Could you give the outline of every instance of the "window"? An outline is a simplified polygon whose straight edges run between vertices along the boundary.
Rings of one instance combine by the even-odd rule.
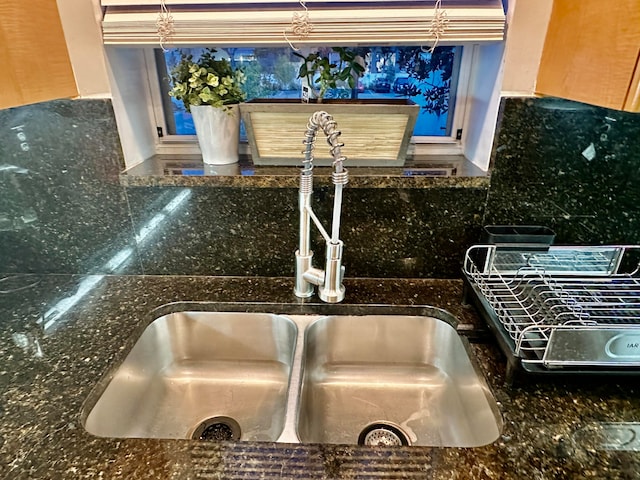
[[[432,54],[420,47],[398,47],[359,47],[357,52],[365,58],[367,68],[354,90],[346,86],[329,92],[328,98],[408,98],[422,107],[414,130],[414,136],[425,137],[450,137],[455,111],[455,98],[462,47],[438,47]],[[260,48],[240,47],[219,49],[217,53],[229,59],[233,66],[243,68],[247,79],[245,86],[248,101],[255,98],[300,98],[302,85],[297,73],[302,61],[290,48]],[[195,135],[190,113],[186,112],[182,102],[168,96],[170,71],[179,63],[182,55],[190,54],[197,58],[202,50],[197,48],[155,50],[157,74],[162,93],[162,109],[168,135]]]
[[[486,170],[500,94],[499,82],[505,18],[501,0],[442,0],[448,22],[440,43],[454,53],[450,77],[446,79],[447,86],[434,82],[435,75],[427,81],[436,94],[429,96],[429,105],[423,105],[422,117],[414,136],[415,154],[462,154]],[[161,0],[101,0],[103,41],[114,80],[114,105],[119,123],[123,125],[121,136],[127,164],[135,164],[156,153],[198,153],[194,136],[189,134],[188,117],[176,118],[167,93],[167,85],[159,82],[158,67],[166,77],[167,59],[158,49],[158,22]],[[410,59],[403,52],[416,51],[416,45],[433,43],[427,28],[436,17],[435,4],[403,0],[329,0],[308,4],[314,29],[309,38],[293,38],[297,47],[381,45],[385,47],[369,47],[372,66],[353,95],[414,96],[411,89],[425,87],[416,84],[428,78],[412,75]],[[286,68],[291,71],[292,58],[282,33],[292,24],[292,14],[301,11],[298,0],[273,1],[269,0],[197,0],[193,2],[173,0],[167,3],[174,23],[172,36],[166,44],[178,47],[215,46],[238,62],[260,71],[254,78],[255,96],[288,95],[298,97],[299,85],[285,85]],[[428,108],[440,122],[426,121]],[[138,76],[141,70],[148,73],[143,77]]]
[[[359,80],[356,88],[352,90],[347,86],[328,93],[328,98],[407,98],[422,106],[414,130],[413,142],[417,144],[440,144],[439,152],[448,144],[452,149],[459,150],[459,132],[464,122],[466,90],[469,76],[470,58],[473,47],[449,46],[437,47],[433,54],[418,46],[398,46],[394,47],[358,47],[367,64],[366,72]],[[248,100],[255,98],[301,98],[301,82],[296,76],[302,60],[294,55],[289,47],[230,47],[217,49],[219,54],[229,59],[235,67],[243,67],[247,78],[245,88]],[[171,151],[178,143],[195,142],[195,131],[190,113],[186,112],[182,103],[169,96],[171,70],[180,60],[182,54],[192,54],[196,59],[204,48],[174,48],[165,51],[154,49],[148,66],[149,82],[158,86],[153,97],[156,126],[162,129],[162,136],[159,140],[160,150]],[[460,99],[457,92],[463,92]],[[242,139],[246,140],[242,129]]]

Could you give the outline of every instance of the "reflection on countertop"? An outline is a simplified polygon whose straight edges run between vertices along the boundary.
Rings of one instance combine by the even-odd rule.
[[[249,155],[241,155],[238,163],[226,165],[209,165],[203,163],[200,155],[173,155],[161,154],[152,157],[122,172],[120,176],[121,183],[126,186],[167,186],[171,185],[194,186],[202,185],[225,186],[282,187],[297,187],[300,168],[296,165],[286,166],[272,166],[254,165]],[[424,188],[430,186],[488,186],[487,172],[483,171],[462,156],[451,155],[449,156],[413,156],[401,167],[349,167],[350,179],[348,186],[366,188]],[[319,185],[330,184],[331,166],[315,166],[314,175]]]

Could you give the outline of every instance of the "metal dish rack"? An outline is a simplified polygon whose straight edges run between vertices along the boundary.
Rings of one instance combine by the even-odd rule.
[[[507,379],[511,383],[516,368],[522,367],[525,371],[539,373],[605,373],[640,374],[640,246],[599,246],[595,247],[555,246],[539,248],[511,245],[476,245],[467,250],[463,270],[466,278],[465,299],[474,303],[498,338],[500,345],[508,358]]]

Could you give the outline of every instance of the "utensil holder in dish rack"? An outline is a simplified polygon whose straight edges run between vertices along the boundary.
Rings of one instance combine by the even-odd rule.
[[[640,367],[640,278],[639,274],[640,246],[550,246],[547,250],[501,249],[500,245],[479,245],[469,248],[465,255],[464,274],[481,307],[485,309],[483,316],[502,337],[501,347],[505,345],[526,370],[570,368],[592,369]]]

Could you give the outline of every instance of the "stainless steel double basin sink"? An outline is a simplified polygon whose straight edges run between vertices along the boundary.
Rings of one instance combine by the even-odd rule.
[[[496,403],[469,355],[466,343],[448,323],[432,317],[375,315],[350,316],[279,315],[258,313],[180,312],[158,318],[147,327],[119,368],[90,398],[83,413],[85,430],[97,436],[127,438],[189,438],[219,440],[458,447],[475,447],[493,442],[500,434],[501,420]]]

